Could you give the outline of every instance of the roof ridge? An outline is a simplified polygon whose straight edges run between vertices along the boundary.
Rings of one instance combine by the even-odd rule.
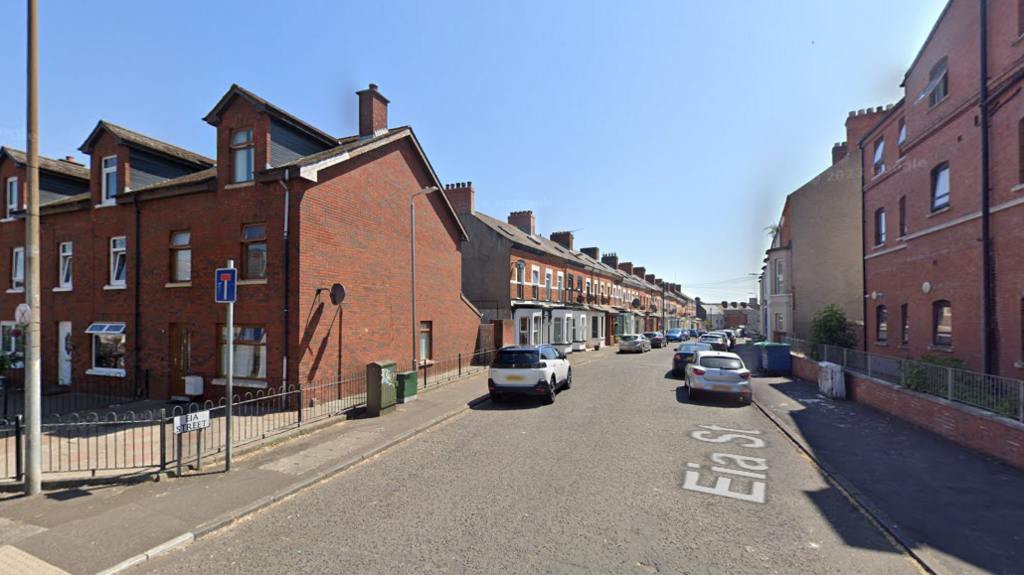
[[[193,156],[203,161],[195,163],[208,163],[215,166],[216,161],[212,159],[187,149],[136,131],[124,127],[109,121],[100,119],[99,125],[117,134],[118,131],[127,133],[128,137],[134,136],[140,140],[150,140],[154,142],[182,152],[186,155]],[[143,145],[144,142],[137,142]]]

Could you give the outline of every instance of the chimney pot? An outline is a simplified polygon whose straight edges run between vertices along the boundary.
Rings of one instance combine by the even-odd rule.
[[[573,250],[573,235],[571,231],[566,231],[562,232],[555,232],[551,233],[550,238],[553,241],[561,245],[571,251]]]
[[[507,224],[515,226],[532,235],[535,235],[535,219],[531,210],[513,212],[508,216]]]
[[[468,213],[475,213],[475,192],[470,182],[468,185],[456,184],[448,184],[446,188],[445,193],[455,212],[459,214]]]

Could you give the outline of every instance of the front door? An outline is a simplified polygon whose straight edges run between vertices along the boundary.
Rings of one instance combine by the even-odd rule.
[[[191,365],[190,361],[191,351],[191,338],[194,330],[190,325],[182,324],[172,324],[170,331],[171,336],[170,345],[170,396],[175,397],[186,397],[185,376],[191,375]]]
[[[58,376],[58,383],[61,385],[71,385],[72,381],[72,364],[71,360],[72,348],[72,326],[71,322],[65,322],[61,321],[58,327],[58,367],[59,371]]]

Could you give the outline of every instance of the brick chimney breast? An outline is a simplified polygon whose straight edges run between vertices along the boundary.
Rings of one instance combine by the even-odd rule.
[[[571,231],[566,231],[562,232],[555,232],[551,233],[550,238],[552,241],[561,245],[571,251],[573,250],[573,235]]]
[[[446,185],[444,192],[456,213],[460,214],[469,213],[475,213],[475,192],[470,182]]]
[[[606,265],[614,269],[619,269],[619,259],[616,253],[612,252],[606,254],[601,258],[601,262]]]
[[[619,264],[618,269],[624,272],[629,275],[633,275],[633,266],[632,262],[626,262]]]
[[[596,247],[590,247],[586,248],[583,248],[579,251],[587,255],[593,259],[597,261],[601,261],[601,255],[599,249]]]
[[[645,277],[646,271],[645,267],[638,266],[634,267],[632,274],[642,279]]]
[[[847,153],[851,153],[858,150],[859,141],[867,134],[888,111],[888,108],[878,107],[874,109],[870,108],[850,112],[846,121],[847,137]]]
[[[644,279],[648,282],[653,284],[657,284],[655,275],[653,274],[645,274]]]
[[[532,211],[530,210],[524,211],[512,212],[508,217],[507,223],[517,227],[531,235],[535,235],[535,219]]]
[[[370,84],[368,89],[356,92],[359,98],[359,138],[365,138],[375,136],[387,130],[387,109],[389,102],[384,96],[379,93],[375,84]]]

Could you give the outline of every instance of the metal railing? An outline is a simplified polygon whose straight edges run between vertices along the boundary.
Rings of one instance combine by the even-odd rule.
[[[418,388],[421,389],[463,377],[486,371],[493,359],[497,350],[493,349],[486,349],[448,357],[434,359],[423,363],[418,369]]]
[[[165,409],[153,411],[59,416],[50,416],[42,425],[41,459],[43,473],[99,472],[119,470],[166,469],[175,461],[201,461],[201,456],[225,451],[226,445],[226,399],[176,406],[169,412]],[[309,383],[299,386],[262,389],[235,395],[232,413],[232,446],[244,445],[310,422],[352,411],[366,404],[366,380],[364,372],[340,379]],[[0,479],[21,480],[23,472],[24,422],[19,416],[11,420],[0,420]],[[180,436],[174,435],[174,416],[210,410],[210,428]]]
[[[792,352],[843,366],[843,368],[916,391],[926,393],[992,412],[1001,416],[1024,422],[1024,380],[1020,380],[938,365],[932,363],[873,354],[857,350],[831,346],[820,346],[817,354],[812,354],[813,346],[808,342],[787,337]]]

